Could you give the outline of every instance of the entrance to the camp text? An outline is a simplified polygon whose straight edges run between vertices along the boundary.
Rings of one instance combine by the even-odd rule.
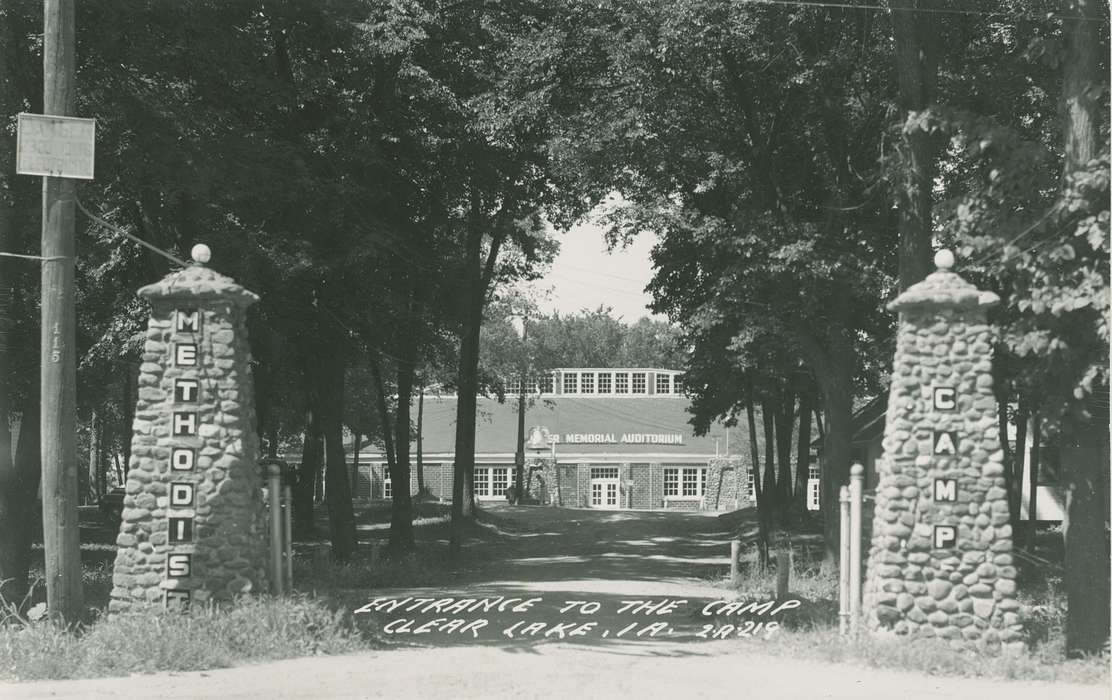
[[[620,495],[620,483],[617,467],[591,467],[590,495],[590,503],[591,507],[603,509],[617,509],[621,508]]]

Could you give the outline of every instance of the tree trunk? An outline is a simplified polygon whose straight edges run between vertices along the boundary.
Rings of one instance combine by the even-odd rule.
[[[33,396],[25,401],[20,426],[18,446],[14,461],[11,457],[9,436],[7,469],[0,472],[0,594],[7,603],[22,604],[27,593],[32,540],[41,519],[37,511],[37,493],[41,472],[41,453],[39,443],[39,411],[37,391],[33,391]]]
[[[848,483],[852,452],[853,384],[852,380],[855,357],[851,331],[844,325],[830,320],[826,333],[821,337],[814,334],[812,329],[802,322],[797,323],[795,334],[815,375],[821,393],[825,423],[820,478],[820,506],[823,517],[825,550],[821,569],[827,572],[836,571],[838,566],[840,517],[839,492],[841,486]],[[848,312],[844,298],[832,301],[830,311],[835,318],[844,318]]]
[[[806,509],[806,497],[810,466],[811,418],[814,399],[812,391],[803,391],[800,396],[799,421],[799,430],[797,444],[797,460],[794,499],[802,514]]]
[[[1065,472],[1066,502],[1065,538],[1065,582],[1068,604],[1066,623],[1066,647],[1069,657],[1098,652],[1109,636],[1109,607],[1110,599],[1105,501],[1107,486],[1103,479],[1109,464],[1107,426],[1092,425],[1084,432],[1080,443],[1090,458],[1071,455],[1061,460]],[[1098,66],[1098,21],[1101,11],[1096,0],[1074,0],[1065,3],[1064,15],[1078,18],[1063,20],[1066,43],[1063,83],[1063,96],[1066,108],[1064,179],[1072,172],[1085,166],[1097,153],[1098,97],[1101,78]]]
[[[423,461],[423,408],[425,393],[425,388],[423,383],[419,390],[416,432],[416,473],[418,489],[418,494],[423,497],[427,492],[424,476]]]
[[[1030,462],[1028,474],[1028,518],[1025,536],[1026,542],[1031,552],[1036,553],[1036,540],[1038,525],[1037,509],[1038,505],[1038,490],[1041,444],[1041,418],[1037,410],[1032,412],[1031,419],[1031,428],[1032,444]]]
[[[107,493],[107,481],[109,466],[108,451],[114,438],[111,434],[111,423],[101,420],[100,425],[100,435],[98,441],[98,451],[97,458],[98,462],[97,479],[97,483],[98,493],[102,496]]]
[[[359,479],[360,454],[362,446],[363,434],[356,429],[353,433],[353,453],[352,464],[349,478],[352,486],[353,496],[358,487]]]
[[[763,513],[763,509],[767,507],[766,503],[767,497],[761,482],[760,459],[752,387],[751,383],[747,385],[746,398],[746,408],[750,447],[751,467],[754,483],[754,494],[756,499],[758,528],[757,547],[758,556],[757,561],[758,570],[762,571],[767,570],[770,562],[769,549],[769,535]]]
[[[465,247],[465,281],[466,285],[461,332],[460,360],[457,370],[457,410],[453,475],[453,490],[449,547],[449,557],[458,558],[462,547],[462,530],[464,521],[474,518],[474,493],[473,486],[478,363],[481,326],[485,296],[482,277],[482,233],[480,220],[481,204],[474,189],[471,194],[471,211]]]
[[[1100,13],[1097,0],[1067,0],[1063,9],[1063,17],[1078,17],[1078,19],[1063,19],[1065,38],[1065,55],[1063,65],[1063,99],[1066,115],[1064,134],[1064,152],[1063,177],[1081,168],[1097,155],[1097,126],[1099,122],[1098,102],[1100,79],[1098,64],[1099,47],[1098,30]]]
[[[126,479],[120,461],[119,451],[114,449],[112,455],[112,460],[115,468],[116,480],[117,485],[122,486],[126,484]]]
[[[509,202],[502,201],[500,213],[493,221],[484,214],[481,193],[471,182],[465,248],[464,274],[465,292],[461,328],[461,346],[457,385],[457,410],[453,496],[449,542],[449,557],[457,560],[461,552],[464,520],[473,518],[475,508],[474,495],[474,467],[476,406],[480,335],[488,287],[492,284],[501,247],[513,222],[509,215],[513,210]],[[484,261],[483,250],[484,229],[490,233],[490,242]]]
[[[1014,472],[1015,457],[1009,438],[1009,429],[1008,412],[1010,397],[1006,391],[997,396],[998,418],[998,428],[1000,443],[1003,454],[1003,468],[1004,488],[1010,512],[1011,497],[1017,477]],[[1015,530],[1014,514],[1011,514],[1013,533]],[[998,380],[995,385],[999,387],[1003,382]]]
[[[899,275],[901,291],[921,280],[930,272],[932,227],[931,214],[931,195],[935,171],[935,148],[931,134],[919,129],[903,131],[903,155],[906,180],[897,195],[899,214]],[[906,118],[907,113],[926,109],[933,99],[937,80],[937,19],[932,14],[914,11],[923,4],[932,5],[931,0],[891,0],[890,6],[899,88],[899,105],[903,111],[902,118]]]
[[[1019,397],[1017,413],[1014,418],[1016,427],[1016,442],[1013,457],[1012,471],[1014,478],[1008,497],[1013,531],[1017,536],[1022,531],[1021,510],[1023,482],[1026,475],[1026,469],[1028,452],[1027,445],[1027,435],[1030,413],[1025,401]]]
[[[138,369],[130,362],[124,362],[123,403],[122,407],[123,423],[121,434],[123,438],[121,446],[122,452],[123,477],[125,480],[130,469],[131,443],[135,408],[137,401],[136,384]]]
[[[395,472],[396,452],[394,443],[393,424],[386,402],[387,395],[383,380],[380,360],[377,354],[371,354],[368,360],[375,392],[375,403],[382,429],[382,436],[387,465],[387,473],[392,477]]]
[[[21,603],[27,584],[27,565],[29,541],[26,535],[28,517],[26,506],[34,499],[34,491],[29,493],[12,454],[12,438],[9,426],[13,388],[12,346],[11,331],[13,323],[12,314],[13,269],[9,258],[0,258],[0,595],[9,603]],[[14,227],[15,194],[13,190],[14,180],[14,139],[5,134],[0,137],[0,250],[13,251],[16,237]],[[6,17],[1,31],[4,41],[0,41],[0,109],[5,114],[14,113],[15,89],[8,58],[15,36]]]
[[[827,429],[824,444],[821,478],[821,492],[824,521],[824,536],[825,550],[823,564],[823,570],[832,571],[837,570],[840,524],[839,501],[839,487],[848,483],[851,458],[852,420],[852,392],[849,366],[842,375],[828,378],[824,382],[824,400]]]
[[[314,503],[325,504],[327,499],[327,485],[325,477],[325,473],[327,466],[327,443],[323,442],[324,434],[324,424],[322,420],[321,426],[322,432],[322,456],[317,465],[317,473],[315,477]]]
[[[764,438],[764,465],[762,477],[763,490],[770,506],[774,507],[779,504],[779,492],[776,477],[776,450],[775,427],[777,415],[777,405],[771,401],[766,400],[761,402],[762,416],[762,423]]]
[[[791,472],[792,440],[795,416],[795,397],[789,393],[781,405],[778,413],[776,426],[778,469],[778,498],[783,516],[787,515],[792,499],[792,476]]]
[[[87,477],[88,491],[94,503],[98,501],[102,494],[99,488],[100,484],[99,475],[99,457],[100,451],[99,446],[101,429],[99,424],[97,411],[93,410],[90,415],[89,428],[89,440]]]
[[[325,473],[327,510],[329,515],[329,527],[333,560],[342,563],[350,560],[356,549],[356,536],[351,489],[347,474],[347,467],[342,440],[345,363],[342,357],[333,357],[327,362],[320,362],[321,373],[318,384],[327,400],[322,400],[319,409],[326,456]]]
[[[395,446],[396,456],[394,468],[391,477],[393,486],[392,493],[392,511],[388,545],[388,552],[391,557],[403,556],[413,551],[415,546],[412,524],[413,516],[413,505],[410,484],[410,404],[413,386],[413,365],[405,362],[399,362],[397,373],[397,401],[395,431]]]
[[[273,459],[277,459],[278,455],[278,429],[276,424],[272,422],[269,428],[267,438],[267,446],[266,453],[268,458]]]
[[[1109,636],[1110,617],[1109,612],[1110,588],[1108,564],[1108,537],[1105,530],[1107,485],[1103,477],[1109,463],[1107,425],[1093,424],[1084,428],[1071,446],[1063,449],[1061,461],[1066,498],[1064,526],[1065,558],[1065,585],[1067,601],[1066,628],[1066,650],[1069,657],[1074,658],[1099,652]]]
[[[314,503],[314,495],[316,488],[316,479],[323,456],[323,445],[320,422],[315,407],[310,406],[307,416],[301,461],[297,474],[297,479],[292,490],[293,502],[292,520],[297,534],[300,538],[312,538],[315,534]]]
[[[775,428],[778,412],[778,403],[771,401],[762,401],[762,424],[764,436],[764,471],[762,477],[762,498],[758,499],[758,515],[761,525],[762,537],[765,548],[774,545],[777,518],[781,505],[780,490],[776,477],[776,451]],[[762,571],[767,568],[767,561],[760,566]]]
[[[481,309],[479,314],[468,314],[470,322],[465,324],[461,347],[461,355],[457,385],[458,398],[457,407],[452,510],[452,524],[450,536],[450,554],[454,557],[458,556],[462,545],[462,532],[463,520],[474,518],[474,492],[473,487],[477,382],[477,371]]]

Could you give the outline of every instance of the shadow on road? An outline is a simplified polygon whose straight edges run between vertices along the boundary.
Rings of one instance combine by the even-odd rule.
[[[644,511],[612,512],[555,508],[495,506],[483,509],[481,523],[490,536],[472,540],[468,545],[482,548],[484,566],[466,573],[452,589],[416,588],[350,592],[349,601],[361,592],[364,604],[355,608],[356,622],[398,646],[491,645],[511,651],[526,651],[536,644],[563,643],[585,644],[627,653],[671,655],[694,654],[696,648],[674,643],[772,635],[792,608],[772,601],[750,601],[751,605],[728,607],[734,593],[724,586],[729,567],[730,540],[736,532],[757,527],[748,514],[734,515],[734,523],[703,513]]]

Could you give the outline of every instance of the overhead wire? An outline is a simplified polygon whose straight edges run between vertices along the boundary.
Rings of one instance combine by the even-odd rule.
[[[90,212],[82,203],[80,199],[75,197],[76,206],[90,219],[104,228],[141,245],[184,268],[189,267],[189,263],[174,255],[130,233],[125,230],[106,221],[100,217]]]
[[[739,0],[740,4],[796,6],[820,8],[849,9],[879,11],[902,12],[925,14],[944,14],[995,17],[1001,16],[1011,19],[1049,20],[1060,19],[1069,19],[1085,21],[1103,21],[1103,18],[1093,18],[1080,15],[1067,15],[1056,13],[1048,13],[1044,15],[1028,13],[1016,13],[1000,11],[989,11],[954,8],[894,8],[885,5],[826,2],[811,0]]]

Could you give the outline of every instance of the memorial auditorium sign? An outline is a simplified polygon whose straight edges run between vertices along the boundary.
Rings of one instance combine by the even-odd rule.
[[[683,434],[656,434],[634,433],[619,434],[613,433],[565,433],[561,442],[558,438],[555,442],[589,444],[664,444],[683,445]]]

